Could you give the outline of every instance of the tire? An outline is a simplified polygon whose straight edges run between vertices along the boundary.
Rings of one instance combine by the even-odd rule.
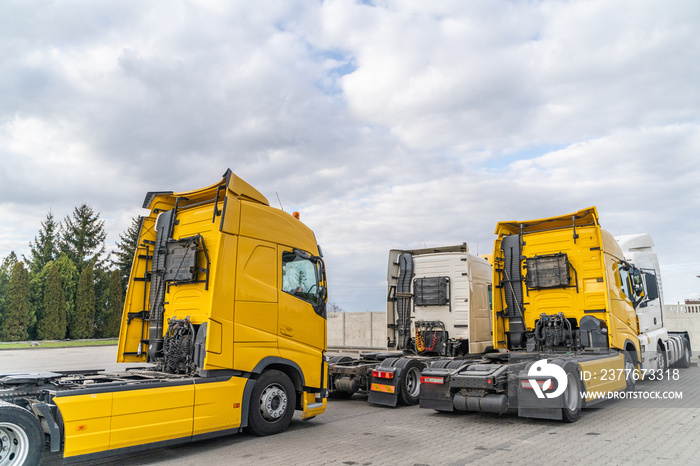
[[[660,342],[657,346],[657,359],[656,370],[662,374],[666,374],[665,373],[668,368],[668,362],[666,352]]]
[[[261,436],[272,435],[282,432],[287,428],[294,414],[296,399],[295,391],[292,383],[288,376],[279,370],[270,370],[262,373],[255,383],[251,396],[248,421],[248,428],[251,433]]]
[[[682,356],[680,360],[676,363],[677,367],[682,368],[689,368],[690,366],[691,358],[692,354],[691,353],[690,344],[688,340],[684,338],[683,343],[684,347]]]
[[[564,393],[562,394],[564,406],[562,409],[562,416],[564,421],[570,423],[576,422],[579,418],[583,405],[583,398],[580,394],[584,392],[581,387],[581,375],[577,364],[571,363],[567,363],[564,368],[567,378],[567,387]]]
[[[332,356],[328,361],[328,365],[332,364],[345,363],[353,361],[353,358],[352,358],[348,356]]]
[[[403,368],[401,378],[399,382],[399,401],[401,404],[410,406],[418,404],[420,391],[420,375],[423,368],[423,364],[416,360],[408,360],[408,361]]]
[[[636,368],[634,365],[631,355],[626,351],[624,351],[624,365],[626,381],[626,388],[623,390],[626,392],[631,392],[635,391],[636,387],[636,379],[635,374]]]
[[[450,359],[440,359],[430,364],[430,369],[442,369],[446,368],[448,364],[452,362],[452,360]]]
[[[34,465],[39,464],[43,451],[45,440],[43,431],[37,418],[28,410],[6,402],[0,401],[0,465],[6,466]]]

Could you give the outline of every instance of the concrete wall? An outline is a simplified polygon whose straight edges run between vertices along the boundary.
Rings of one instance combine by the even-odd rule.
[[[668,331],[688,331],[690,338],[694,354],[700,350],[700,305],[664,305],[664,324]]]
[[[386,349],[387,338],[386,315],[384,312],[344,312],[342,313],[329,313],[327,321],[328,337],[328,348],[341,348]]]

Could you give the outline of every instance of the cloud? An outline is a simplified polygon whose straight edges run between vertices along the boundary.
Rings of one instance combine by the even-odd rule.
[[[700,15],[698,6],[675,1],[672,6],[644,2],[641,9],[639,2],[534,2],[459,2],[448,4],[385,2],[376,7],[346,1],[324,3],[325,42],[353,54],[358,70],[340,79],[351,111],[358,117],[390,128],[393,134],[413,148],[436,149],[454,145],[470,148],[485,147],[497,152],[533,144],[570,142],[586,138],[603,136],[612,128],[669,124],[696,119],[700,93],[688,77],[697,74],[699,65],[687,52],[697,46],[696,22]]]
[[[190,190],[213,183],[229,167],[277,204],[277,193],[287,211],[299,210],[325,249],[333,297],[349,310],[384,309],[387,249],[468,242],[472,250],[489,251],[496,221],[547,217],[597,204],[603,225],[615,234],[645,231],[653,234],[662,263],[674,280],[664,280],[667,299],[676,301],[697,293],[694,275],[700,275],[699,240],[694,237],[700,204],[697,165],[700,95],[697,87],[700,7],[690,2],[613,2],[403,1],[297,0],[265,3],[210,1],[132,3],[116,2],[2,2],[0,17],[0,212],[7,220],[0,232],[0,257],[25,250],[50,208],[60,220],[79,203],[88,202],[106,219],[111,244],[130,224],[148,190]]]

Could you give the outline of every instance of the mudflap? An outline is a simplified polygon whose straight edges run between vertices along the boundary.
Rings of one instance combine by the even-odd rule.
[[[399,383],[400,377],[400,369],[394,369],[394,378],[390,379],[379,378],[373,376],[371,379],[370,389],[368,397],[368,402],[372,404],[391,407],[396,407],[398,403],[398,392],[400,389]]]
[[[525,370],[520,371],[517,378],[517,402],[518,416],[521,417],[556,420],[563,420],[562,408],[564,407],[563,397],[559,396],[552,398],[545,397],[543,398],[538,398],[534,390],[530,388],[525,388],[529,383],[530,376],[528,374],[528,370],[531,364],[528,364]],[[551,362],[556,364],[561,360],[556,360]]]
[[[420,408],[425,408],[439,411],[452,412],[454,411],[454,405],[450,395],[449,384],[435,384],[421,383],[419,402]]]
[[[381,392],[373,390],[369,392],[368,401],[371,404],[390,407],[396,407],[398,403],[398,393]]]
[[[368,400],[370,404],[392,407],[396,407],[398,403],[398,398],[402,371],[400,367],[395,367],[400,358],[387,358],[371,372]]]

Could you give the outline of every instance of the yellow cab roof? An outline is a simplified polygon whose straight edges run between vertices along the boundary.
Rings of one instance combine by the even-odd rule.
[[[217,191],[223,188],[227,188],[240,198],[257,202],[264,205],[269,205],[268,199],[256,189],[233,173],[229,168],[223,175],[222,180],[210,186],[194,190],[175,193],[171,191],[165,191],[151,192],[147,193],[143,206],[145,208],[150,208],[153,201],[157,196],[162,201],[168,202],[177,198],[185,198],[190,204],[212,199]]]
[[[496,227],[495,233],[500,236],[504,235],[524,233],[530,233],[570,227],[574,225],[577,227],[598,225],[598,216],[596,207],[594,206],[568,214],[553,217],[523,221],[513,221],[499,222]]]

